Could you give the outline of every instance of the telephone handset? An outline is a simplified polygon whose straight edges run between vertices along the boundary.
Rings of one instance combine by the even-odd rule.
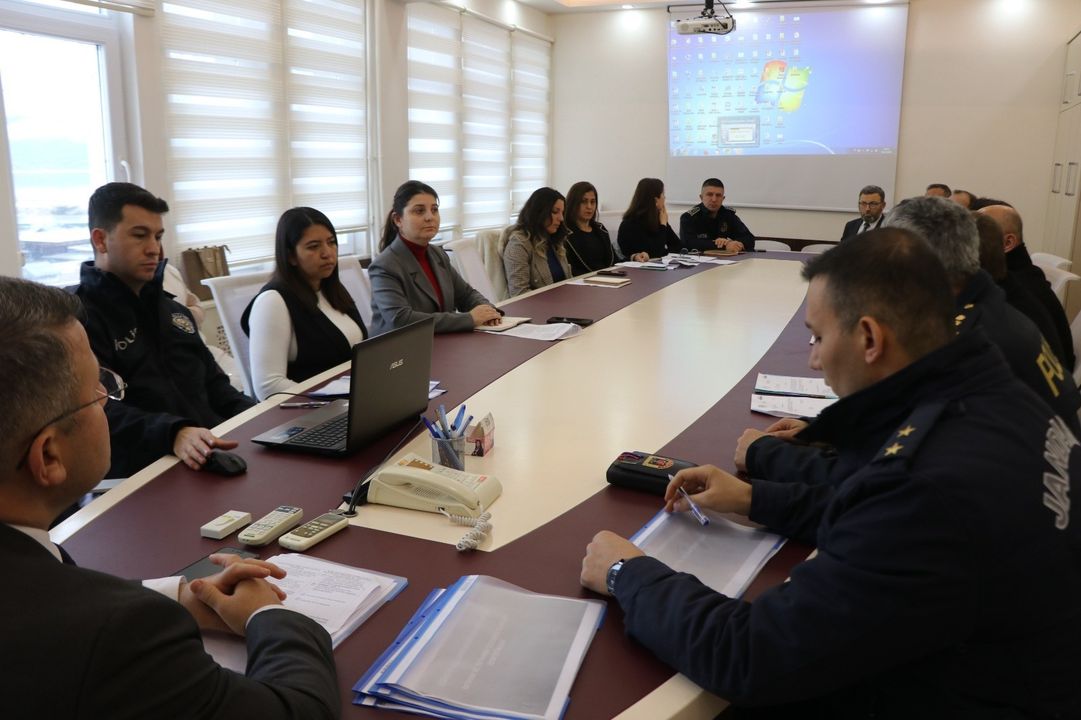
[[[424,511],[466,516],[476,519],[501,494],[502,486],[495,476],[472,474],[433,464],[415,453],[409,453],[393,465],[377,473],[370,482],[367,497],[368,502]]]

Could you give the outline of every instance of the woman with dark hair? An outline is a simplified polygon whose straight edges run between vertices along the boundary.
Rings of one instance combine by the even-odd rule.
[[[430,185],[411,180],[399,187],[394,196],[392,208],[384,225],[379,254],[369,267],[372,290],[373,332],[375,336],[431,316],[435,321],[435,332],[471,331],[476,326],[497,324],[502,315],[483,295],[470,286],[452,266],[446,252],[441,248],[430,244],[440,227],[438,194]]]
[[[275,271],[270,280],[248,306],[241,319],[241,326],[250,338],[250,360],[253,389],[259,399],[265,399],[273,393],[290,391],[294,384],[349,360],[352,347],[368,335],[353,299],[339,279],[337,239],[333,224],[321,211],[308,207],[297,207],[286,211],[278,221],[275,244]]]
[[[567,230],[563,223],[565,200],[561,193],[549,187],[542,187],[533,192],[521,209],[517,223],[506,229],[501,239],[501,247],[507,279],[508,293],[511,297],[567,279],[572,274],[564,246]]]
[[[668,215],[665,205],[665,194],[663,181],[655,178],[644,178],[639,181],[629,206],[618,229],[617,240],[621,251],[628,260],[639,261],[662,257],[669,252],[677,253],[681,248],[679,237],[668,224]]]
[[[610,267],[615,261],[615,254],[607,228],[596,219],[598,208],[598,198],[595,186],[585,180],[572,185],[567,194],[566,223],[571,230],[566,239],[566,254],[574,276],[580,275]]]

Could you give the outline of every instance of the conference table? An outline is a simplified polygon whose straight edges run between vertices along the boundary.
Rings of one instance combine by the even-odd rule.
[[[750,253],[727,265],[707,265],[663,271],[628,269],[629,286],[614,289],[564,282],[503,303],[505,313],[542,322],[553,315],[596,319],[576,337],[551,343],[485,333],[436,335],[431,374],[447,392],[429,404],[429,419],[439,403],[452,412],[463,402],[477,418],[490,411],[495,420],[495,448],[486,457],[466,457],[466,471],[498,476],[504,492],[491,506],[493,531],[477,552],[459,553],[453,546],[464,532],[440,514],[364,504],[348,528],[309,550],[308,555],[408,578],[408,586],[334,650],[345,717],[406,717],[403,713],[353,706],[351,687],[393,639],[430,591],[470,574],[490,575],[535,592],[596,599],[578,583],[586,543],[602,528],[629,537],[661,508],[659,497],[606,485],[605,470],[625,450],[648,451],[732,470],[735,441],[745,427],[765,428],[773,419],[749,411],[750,398],[757,372],[807,375],[808,336],[802,317],[807,284],[800,279],[802,253]],[[413,423],[406,423],[344,460],[275,451],[250,443],[250,438],[305,410],[280,409],[281,397],[270,399],[217,427],[216,433],[237,441],[249,471],[232,479],[190,470],[171,456],[158,460],[57,526],[51,533],[81,565],[131,579],[169,575],[221,547],[239,545],[235,535],[219,541],[199,537],[200,525],[228,510],[249,511],[255,519],[284,503],[301,506],[307,520],[339,505],[342,496],[403,440]],[[713,718],[727,704],[674,672],[625,635],[619,605],[610,600],[608,613],[588,652],[571,691],[566,718]],[[778,583],[812,549],[789,542],[767,565],[743,597],[748,600]],[[391,459],[408,452],[431,456],[425,431],[404,443]],[[305,382],[300,389],[314,388],[348,369],[343,365]],[[263,558],[285,551],[275,543],[260,549]]]

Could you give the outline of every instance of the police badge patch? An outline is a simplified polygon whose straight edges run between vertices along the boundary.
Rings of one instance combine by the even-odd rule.
[[[173,313],[171,317],[172,323],[176,328],[189,334],[195,334],[196,331],[192,320],[187,316],[182,313]]]

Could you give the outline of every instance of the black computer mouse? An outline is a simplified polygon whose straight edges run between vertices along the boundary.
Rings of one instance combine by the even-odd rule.
[[[210,451],[203,469],[212,473],[228,476],[234,476],[246,472],[247,468],[247,463],[242,457],[233,453],[217,449]]]

